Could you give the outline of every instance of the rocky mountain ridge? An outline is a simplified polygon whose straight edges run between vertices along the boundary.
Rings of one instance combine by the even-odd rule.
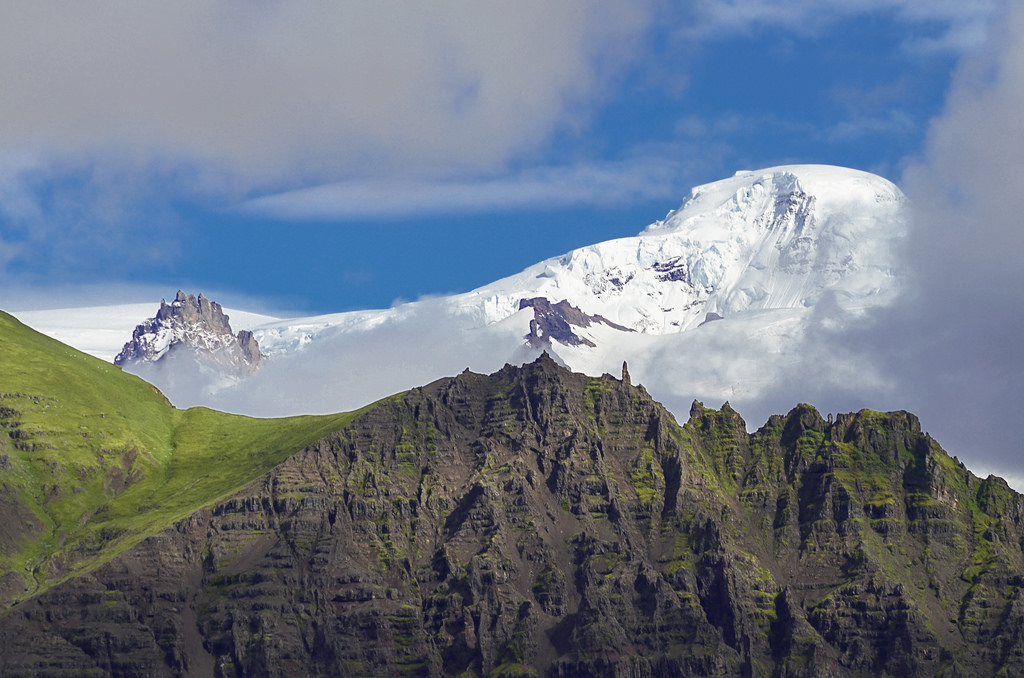
[[[155,316],[138,325],[133,332],[131,339],[114,359],[115,364],[128,367],[146,363],[156,363],[173,355],[187,353],[203,365],[240,375],[254,372],[261,367],[265,357],[260,351],[259,342],[250,330],[241,330],[235,335],[221,305],[206,298],[200,293],[197,297],[179,290],[170,305],[163,299]]]
[[[591,340],[574,333],[573,327],[582,329],[598,323],[620,331],[632,331],[627,328],[616,324],[599,315],[588,315],[565,300],[553,304],[543,296],[520,300],[519,309],[533,308],[534,317],[530,322],[530,333],[525,337],[527,345],[535,348],[552,349],[552,339],[564,346],[576,346],[580,345],[596,347]]]
[[[384,400],[231,496],[219,499],[108,563],[19,606],[0,620],[0,673],[11,675],[216,675],[875,676],[988,675],[1024,672],[1024,500],[997,478],[977,479],[939,447],[911,413],[863,411],[824,418],[807,404],[773,417],[753,434],[728,403],[714,411],[695,401],[683,426],[630,380],[588,376],[562,369],[546,355],[522,368],[508,366],[489,376],[466,372]]]

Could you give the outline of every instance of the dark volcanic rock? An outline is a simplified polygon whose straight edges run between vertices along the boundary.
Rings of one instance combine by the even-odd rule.
[[[572,327],[586,328],[595,323],[603,324],[621,331],[633,331],[610,321],[600,315],[588,315],[565,300],[552,304],[545,296],[519,300],[519,309],[534,308],[534,318],[530,323],[530,332],[526,337],[528,344],[536,348],[550,348],[552,339],[569,346],[584,345],[594,347],[595,343],[574,333]]]
[[[804,404],[749,435],[741,417],[727,405],[715,411],[695,402],[683,427],[642,389],[606,375],[598,379],[568,372],[544,355],[537,363],[484,376],[469,372],[381,401],[343,430],[319,441],[246,488],[161,532],[110,562],[13,609],[0,623],[0,675],[259,675],[840,676],[1020,675],[1024,668],[1024,563],[1021,498],[998,479],[978,480],[942,451],[911,414],[864,412],[826,419]]]

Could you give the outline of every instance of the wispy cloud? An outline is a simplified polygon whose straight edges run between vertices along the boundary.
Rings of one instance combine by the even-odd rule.
[[[97,274],[146,272],[173,259],[178,247],[175,236],[179,223],[166,207],[169,196],[157,190],[156,180],[147,172],[138,172],[131,162],[123,165],[60,162],[43,154],[20,152],[0,156],[0,281],[7,288],[16,280],[21,284],[83,283]]]
[[[980,0],[969,2],[949,0],[700,0],[691,6],[681,30],[688,38],[701,40],[725,37],[748,32],[756,29],[776,27],[803,34],[814,34],[851,16],[882,13],[890,13],[906,23],[931,29],[928,33],[908,38],[904,45],[910,51],[950,50],[960,52],[974,48],[984,42],[988,23],[997,5],[993,0]]]
[[[679,195],[680,189],[681,164],[661,158],[646,158],[640,160],[560,167],[533,168],[511,176],[467,181],[421,180],[365,180],[330,184],[261,197],[244,202],[237,209],[245,213],[273,218],[318,220],[379,219],[448,213],[474,213],[529,209],[547,209],[581,205],[606,205]]]
[[[887,135],[897,135],[909,133],[917,123],[907,112],[896,109],[885,114],[873,116],[857,116],[839,122],[825,130],[824,138],[834,142],[843,142],[855,140],[871,136],[876,138]]]
[[[708,138],[733,141],[736,146],[743,145],[737,140],[759,135],[769,135],[778,139],[795,139],[812,140],[825,143],[843,143],[869,136],[904,135],[914,128],[917,122],[911,115],[901,109],[894,109],[876,114],[863,114],[856,112],[831,124],[823,124],[801,119],[783,117],[773,114],[739,114],[733,113],[712,119],[705,119],[698,116],[688,116],[678,121],[675,130],[681,138],[694,140]]]

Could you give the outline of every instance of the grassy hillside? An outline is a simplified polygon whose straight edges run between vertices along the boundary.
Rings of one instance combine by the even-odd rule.
[[[0,517],[0,609],[43,590],[55,582],[114,557],[147,536],[253,480],[291,454],[351,421],[354,413],[261,420],[202,409],[176,410],[155,387],[119,369],[35,332],[0,311]]]

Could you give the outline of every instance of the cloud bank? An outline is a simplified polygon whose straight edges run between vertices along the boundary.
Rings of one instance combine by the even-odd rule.
[[[876,321],[875,338],[894,380],[948,432],[949,442],[974,457],[988,461],[993,469],[1021,469],[1024,447],[1015,411],[1024,400],[1024,246],[1024,130],[1019,119],[1024,106],[1024,5],[1007,2],[1002,16],[994,23],[989,42],[963,60],[955,74],[944,112],[932,122],[924,155],[906,169],[903,186],[917,209],[907,256],[918,282],[913,295]]]
[[[649,20],[645,4],[610,1],[548,3],[536,1],[473,4],[443,0],[420,5],[395,2],[226,2],[202,0],[168,3],[129,3],[110,0],[86,3],[40,2],[6,4],[0,14],[0,149],[37,148],[72,154],[118,151],[155,158],[153,162],[201,163],[249,178],[276,182],[358,171],[362,174],[428,166],[491,166],[544,140],[557,125],[572,124],[632,53],[633,41]]]
[[[359,331],[319,335],[314,342],[290,354],[273,356],[257,373],[236,386],[224,388],[208,375],[191,370],[178,371],[173,364],[156,363],[133,366],[131,370],[158,385],[177,407],[204,405],[227,411],[269,417],[311,413],[328,413],[357,409],[382,398],[470,369],[482,373],[495,372],[508,361],[520,362],[533,359],[540,353],[522,348],[522,337],[528,332],[529,316],[521,313],[493,325],[481,327],[476,317],[448,306],[444,299],[426,299],[400,307],[368,324]]]

